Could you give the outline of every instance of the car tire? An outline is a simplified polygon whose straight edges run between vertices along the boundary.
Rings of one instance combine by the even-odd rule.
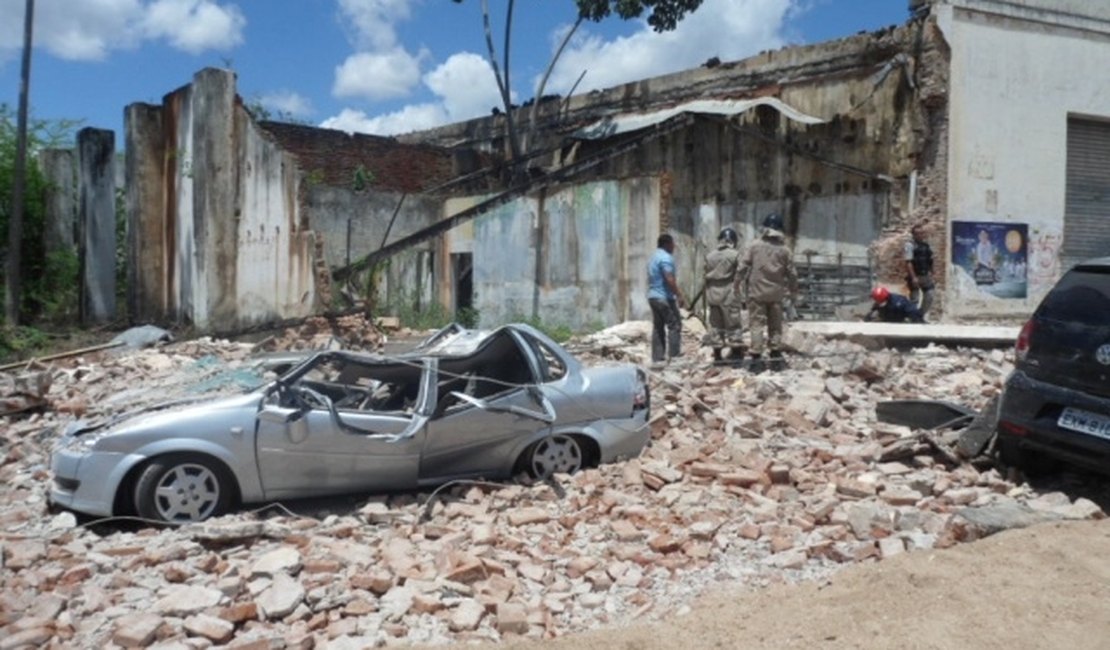
[[[1054,460],[1027,449],[1022,448],[1018,441],[1008,439],[1001,434],[996,440],[998,460],[1005,466],[1017,469],[1024,473],[1027,477],[1035,478],[1052,472],[1057,466]]]
[[[141,518],[173,524],[191,523],[222,514],[231,506],[233,485],[224,468],[209,458],[198,454],[175,454],[154,459],[144,468],[135,484],[134,496],[135,508]]]
[[[532,477],[539,479],[546,479],[557,473],[573,474],[586,466],[587,461],[584,447],[574,436],[558,434],[545,437],[532,445],[525,453],[525,466]]]

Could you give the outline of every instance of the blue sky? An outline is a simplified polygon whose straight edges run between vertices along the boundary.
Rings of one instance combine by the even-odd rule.
[[[448,0],[36,0],[31,102],[33,117],[80,119],[85,125],[113,129],[122,148],[123,107],[134,102],[160,103],[163,95],[186,83],[203,66],[230,67],[238,73],[238,90],[245,100],[308,123],[346,130],[392,134],[483,115],[500,102],[488,63],[478,0],[457,4]],[[641,20],[587,23],[575,33],[546,90],[564,94],[585,70],[578,92],[696,66],[713,56],[730,61],[788,44],[813,43],[903,22],[908,16],[906,0],[708,0],[673,33],[653,34]],[[575,18],[573,0],[523,0],[517,2],[512,35],[512,89],[517,100],[530,98],[558,40]],[[0,101],[14,107],[18,98],[24,0],[0,0]],[[490,0],[498,48],[507,0]]]

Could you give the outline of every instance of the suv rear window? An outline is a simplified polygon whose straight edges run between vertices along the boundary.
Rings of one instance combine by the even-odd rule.
[[[1110,269],[1079,267],[1067,273],[1046,297],[1038,312],[1038,317],[1049,320],[1092,326],[1104,326],[1110,323]]]

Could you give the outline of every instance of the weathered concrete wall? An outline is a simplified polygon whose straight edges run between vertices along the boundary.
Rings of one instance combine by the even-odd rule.
[[[133,104],[127,107],[125,117],[125,175],[128,181],[124,186],[128,226],[128,312],[133,320],[140,322],[164,319],[169,310],[170,304],[166,283],[169,252],[173,240],[166,238],[170,233],[158,216],[165,217],[166,195],[164,191],[166,150],[163,135],[162,108],[146,104]]]
[[[192,83],[166,96],[161,107],[132,105],[126,113],[128,148],[128,209],[134,240],[154,244],[132,249],[132,261],[138,277],[129,299],[135,318],[192,323],[203,330],[228,331],[270,321],[307,315],[316,308],[315,237],[303,221],[298,190],[303,179],[294,159],[258,128],[236,97],[234,73],[207,68],[196,74]]]
[[[1110,118],[1110,4],[1090,2],[1049,2],[1045,0],[954,2],[936,7],[940,24],[952,48],[951,116],[948,214],[951,220],[1027,224],[1029,239],[1029,282],[1027,298],[997,298],[980,290],[969,276],[954,268],[949,271],[948,303],[955,314],[969,316],[1028,315],[1062,272],[1059,257],[1063,236],[1066,189],[1067,127],[1069,115]]]
[[[228,296],[235,321],[241,324],[254,324],[310,314],[316,306],[316,284],[313,273],[315,258],[316,233],[306,225],[298,197],[300,175],[295,160],[255,126],[247,113],[240,108],[235,115],[236,130],[240,135],[237,166],[240,176],[237,180],[238,202],[225,224],[236,244],[222,251],[235,268],[234,285],[220,287],[219,291]]]
[[[356,191],[347,188],[316,184],[307,189],[304,212],[312,229],[323,241],[326,262],[329,268],[340,268],[391,242],[434,224],[443,215],[443,199],[427,195],[372,190]],[[399,306],[401,300],[416,309],[436,301],[433,281],[434,263],[434,243],[428,243],[403,252],[392,258],[376,279],[378,298],[386,308]]]
[[[77,156],[74,149],[45,149],[38,154],[38,161],[41,170],[48,183],[47,193],[45,201],[45,219],[44,238],[45,250],[48,255],[58,251],[77,252],[78,179]]]
[[[116,216],[115,209],[114,132],[86,127],[77,133],[79,179],[78,183],[80,199],[78,220],[80,248],[80,317],[84,324],[108,323],[116,317]]]
[[[474,254],[474,303],[483,327],[513,319],[537,317],[546,322],[578,328],[649,317],[646,295],[646,266],[659,231],[660,191],[658,178],[593,182],[564,188],[541,197],[529,197],[514,201],[474,220],[469,227],[456,229],[443,238],[443,255],[462,252]],[[473,199],[447,201],[448,215],[473,204]],[[436,278],[441,285],[450,285],[449,269],[442,267]]]
[[[369,191],[357,192],[341,187],[317,185],[307,189],[305,211],[312,228],[324,239],[327,263],[334,268],[345,266],[349,261],[355,261],[382,246],[388,228],[390,242],[411,234],[436,222],[443,213],[443,199],[423,195],[407,195],[395,192]],[[397,213],[391,229],[389,223]]]

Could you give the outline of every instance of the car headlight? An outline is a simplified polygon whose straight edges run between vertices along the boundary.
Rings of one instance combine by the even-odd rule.
[[[69,440],[63,440],[61,446],[64,450],[81,452],[92,450],[97,442],[103,436],[97,435],[84,435],[71,437]]]

